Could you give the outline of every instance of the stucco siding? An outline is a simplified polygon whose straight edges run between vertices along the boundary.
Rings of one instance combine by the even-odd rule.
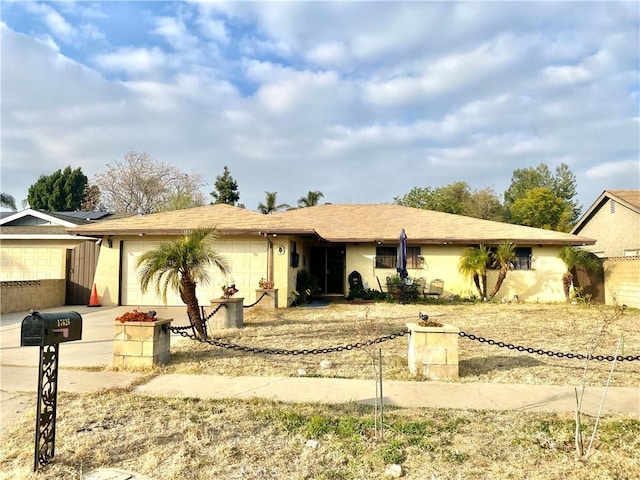
[[[213,246],[221,255],[229,261],[232,273],[226,278],[216,267],[210,270],[211,282],[207,285],[199,285],[197,289],[198,298],[201,305],[208,306],[211,299],[222,296],[222,285],[235,283],[240,290],[237,295],[245,298],[245,304],[255,301],[255,290],[261,277],[267,277],[267,258],[268,252],[266,240],[255,237],[235,237],[231,239],[218,239]],[[129,284],[130,290],[134,286],[139,291],[137,284],[137,272],[131,271],[136,259],[129,259],[129,268],[125,269],[126,260],[125,255],[136,255],[147,247],[170,240],[166,237],[145,236],[143,242],[136,237],[112,237],[112,248],[107,247],[106,240],[102,243],[95,279],[98,294],[102,305],[116,305],[122,300],[123,304],[147,305],[150,301],[157,306],[163,303],[154,296],[153,300],[141,297],[137,299],[131,298],[123,290]],[[168,296],[169,304],[182,305],[176,292]],[[120,269],[123,269],[121,278]]]
[[[611,211],[611,200],[609,199],[589,220],[580,231],[580,235],[596,239],[596,243],[591,246],[584,246],[586,250],[593,252],[602,258],[611,257],[623,257],[626,250],[640,249],[640,215],[618,202],[615,203],[614,212]]]
[[[519,301],[534,302],[555,302],[564,301],[561,279],[565,269],[563,262],[558,258],[560,247],[532,247],[533,265],[532,270],[514,270],[509,272],[506,279],[497,295],[496,300],[512,300],[517,294]],[[408,270],[410,278],[424,278],[427,285],[438,278],[444,281],[443,296],[458,295],[466,297],[479,295],[472,280],[462,276],[458,270],[458,262],[465,247],[457,246],[439,246],[425,245],[420,248],[425,261],[420,268]],[[378,289],[378,278],[384,287],[386,277],[397,274],[394,269],[375,269],[375,245],[361,245],[347,245],[346,260],[346,269],[347,275],[356,269],[362,276],[364,284],[370,288]],[[498,275],[497,270],[488,270],[488,293],[494,288]],[[347,284],[344,291],[348,291]]]

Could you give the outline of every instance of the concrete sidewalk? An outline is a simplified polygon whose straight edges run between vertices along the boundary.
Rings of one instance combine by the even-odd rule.
[[[288,402],[356,403],[373,404],[375,395],[374,381],[311,377],[237,377],[173,374],[160,375],[134,388],[143,376],[138,373],[85,371],[67,367],[103,367],[111,364],[113,348],[113,319],[131,307],[89,309],[85,307],[65,307],[56,311],[76,310],[83,315],[83,340],[60,345],[59,391],[81,393],[116,388],[132,389],[135,394],[153,396],[215,398],[260,398]],[[492,384],[396,381],[383,381],[384,404],[402,407],[425,407],[494,410],[515,410],[549,412],[573,412],[575,408],[575,391],[573,386]],[[20,325],[26,313],[3,315],[0,319],[0,399],[2,403],[2,426],[6,425],[29,409],[35,407],[37,396],[39,349],[35,347],[20,347]],[[604,414],[620,413],[640,417],[640,387],[613,387],[608,390],[603,409]],[[587,387],[583,403],[583,412],[592,415],[597,413],[604,391],[604,387]],[[174,318],[174,325],[187,324],[183,308],[157,309],[159,317]]]
[[[236,377],[205,375],[173,374],[159,375],[144,383],[133,388],[135,394],[150,396],[215,399],[232,398],[244,399],[257,398],[296,403],[329,403],[333,404],[349,402],[374,404],[375,384],[370,380],[361,380],[314,377]],[[404,407],[422,407],[491,410],[516,410],[546,412],[573,412],[575,408],[575,387],[547,385],[527,385],[396,381],[387,380],[382,383],[385,405]],[[80,393],[93,392],[117,387],[129,389],[143,377],[138,373],[112,372],[90,372],[72,369],[59,369],[58,391]],[[35,405],[37,393],[38,369],[34,367],[11,367],[3,366],[0,372],[1,390],[8,393],[29,392]],[[640,418],[640,389],[633,387],[613,387],[608,390],[603,408],[603,414],[623,413]],[[583,402],[583,412],[590,415],[596,415],[605,391],[604,387],[587,387]],[[6,413],[3,401],[3,418]]]

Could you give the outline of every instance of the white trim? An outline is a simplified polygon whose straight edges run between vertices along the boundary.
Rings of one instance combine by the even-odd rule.
[[[26,209],[6,217],[0,220],[0,225],[4,225],[21,218],[28,216],[39,218],[48,222],[66,227],[75,227],[79,225],[50,215],[46,213],[31,209]]]

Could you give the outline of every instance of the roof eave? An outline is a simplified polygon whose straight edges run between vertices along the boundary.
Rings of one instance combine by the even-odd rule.
[[[497,238],[493,239],[487,238],[412,238],[408,240],[409,245],[477,245],[481,244],[490,245],[498,245],[504,242],[506,238]],[[574,239],[524,239],[512,238],[506,239],[516,245],[592,245],[596,243],[596,240],[583,237],[577,237]],[[390,245],[399,243],[397,238],[367,238],[357,237],[349,238],[345,237],[343,238],[327,238],[326,241],[336,243],[369,243],[386,244]]]

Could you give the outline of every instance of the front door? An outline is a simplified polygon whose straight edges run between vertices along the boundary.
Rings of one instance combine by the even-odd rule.
[[[335,247],[312,247],[310,250],[310,274],[315,277],[318,281],[320,293],[325,294],[344,294],[345,264],[345,246],[337,246]]]

